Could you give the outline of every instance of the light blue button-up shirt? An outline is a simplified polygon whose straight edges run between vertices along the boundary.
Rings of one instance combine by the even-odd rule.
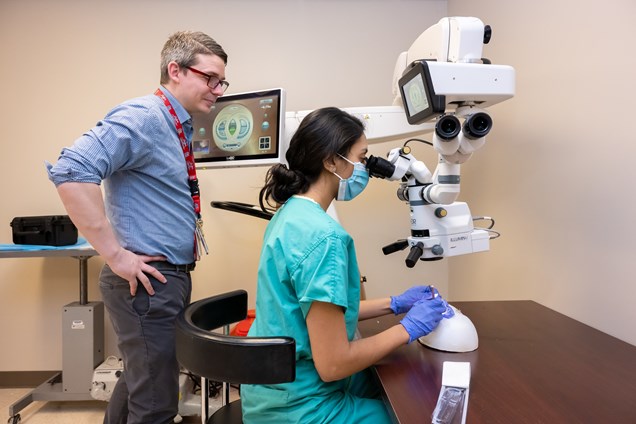
[[[185,160],[173,119],[160,98],[154,94],[127,101],[114,108],[92,129],[76,140],[73,146],[63,149],[57,163],[48,167],[49,179],[57,186],[65,182],[100,183],[104,181],[106,212],[121,245],[126,249],[139,254],[165,256],[169,262],[176,264],[188,264],[194,261],[194,230],[196,220],[189,186]],[[189,114],[167,89],[162,87],[183,125],[187,140],[191,142],[192,132],[191,118]]]

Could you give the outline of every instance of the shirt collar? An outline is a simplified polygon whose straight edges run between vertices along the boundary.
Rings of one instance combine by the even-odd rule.
[[[166,87],[160,86],[159,88],[166,96],[169,100],[172,106],[176,113],[178,118],[182,125],[190,120],[191,116],[185,109],[181,104],[170,92]]]

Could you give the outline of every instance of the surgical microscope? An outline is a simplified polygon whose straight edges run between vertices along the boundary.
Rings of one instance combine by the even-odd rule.
[[[460,166],[485,144],[486,138],[493,126],[493,121],[486,108],[515,96],[515,70],[510,66],[493,64],[482,56],[482,46],[490,41],[492,30],[479,19],[472,17],[445,17],[421,34],[406,52],[399,55],[394,72],[394,106],[387,108],[357,108],[345,109],[366,121],[366,135],[370,144],[432,132],[432,145],[439,157],[434,172],[414,156],[408,141],[401,147],[391,149],[385,158],[369,156],[367,167],[372,177],[398,182],[397,199],[409,204],[411,231],[410,235],[382,248],[385,255],[409,248],[405,261],[407,267],[414,267],[419,260],[425,261],[489,250],[489,240],[499,235],[493,229],[494,219],[486,217],[473,217],[467,204],[457,201],[460,190]],[[474,324],[451,304],[454,313],[449,314],[452,318],[442,320],[436,330],[418,340],[423,344],[436,349],[453,352],[468,352],[478,348],[478,339]],[[489,220],[490,226],[476,229],[473,223],[478,220]]]
[[[433,131],[432,146],[438,154],[439,161],[433,174],[423,162],[415,159],[408,144],[391,150],[385,159],[371,156],[366,164],[371,176],[401,182],[396,196],[409,204],[411,213],[411,236],[383,248],[385,255],[411,247],[405,263],[412,268],[419,259],[430,260],[488,250],[490,238],[496,237],[496,233],[490,230],[495,222],[487,229],[475,229],[470,211],[466,203],[456,201],[460,191],[460,166],[484,145],[494,122],[485,109],[514,95],[514,69],[509,66],[494,65],[481,57],[482,45],[490,41],[491,29],[476,18],[444,18],[421,35],[406,53],[401,54],[395,72],[402,75],[396,80],[408,124],[420,124],[432,121],[428,131]]]

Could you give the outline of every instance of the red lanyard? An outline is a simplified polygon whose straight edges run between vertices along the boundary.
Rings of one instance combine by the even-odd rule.
[[[188,182],[193,202],[196,219],[194,238],[194,259],[199,261],[200,257],[201,247],[208,253],[208,248],[203,233],[201,215],[200,196],[198,180],[196,174],[195,162],[188,143],[186,139],[182,125],[176,113],[169,100],[159,88],[154,94],[162,99],[173,119],[183,152],[186,163],[188,175]]]
[[[201,218],[200,194],[194,158],[190,150],[189,144],[186,139],[182,125],[176,113],[169,100],[161,90],[158,88],[154,94],[161,98],[167,108],[173,119],[180,142],[183,151],[188,173],[189,186],[194,205],[194,209],[197,219]]]

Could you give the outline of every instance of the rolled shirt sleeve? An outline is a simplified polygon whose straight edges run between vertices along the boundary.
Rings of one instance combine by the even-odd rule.
[[[72,146],[63,148],[56,164],[47,164],[48,177],[55,186],[68,182],[104,184],[106,213],[122,246],[138,254],[167,256],[169,262],[180,264],[191,263],[194,258],[194,230],[196,219],[188,183],[188,176],[184,156],[173,120],[163,102],[154,94],[125,102],[111,110],[96,126],[78,138]],[[185,128],[187,139],[191,140],[192,130],[190,116],[170,93],[164,91],[170,100]]]

